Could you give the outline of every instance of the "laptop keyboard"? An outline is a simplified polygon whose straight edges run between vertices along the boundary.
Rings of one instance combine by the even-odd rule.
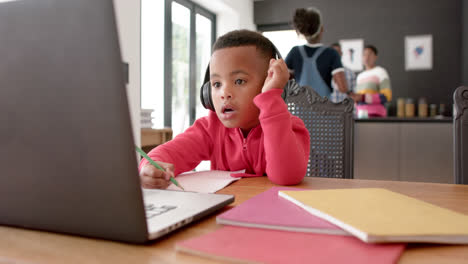
[[[149,204],[145,204],[146,218],[149,219],[153,218],[157,216],[165,213],[176,208],[177,208],[177,206],[169,205],[157,205],[150,203]]]

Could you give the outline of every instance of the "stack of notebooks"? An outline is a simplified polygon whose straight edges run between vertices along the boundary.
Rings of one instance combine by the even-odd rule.
[[[153,119],[152,115],[154,111],[153,109],[141,109],[140,116],[141,129],[142,128],[152,128],[153,126]]]
[[[226,225],[211,233],[178,243],[176,248],[180,251],[225,260],[245,262],[281,263],[397,263],[407,243],[417,242],[422,243],[468,244],[468,216],[421,201],[404,195],[380,188],[310,190],[284,187],[274,187],[252,198],[217,217],[217,223]]]

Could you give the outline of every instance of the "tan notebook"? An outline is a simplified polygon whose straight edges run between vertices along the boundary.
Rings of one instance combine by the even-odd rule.
[[[468,244],[468,216],[443,208],[397,193],[385,189],[375,188],[364,188],[360,189],[340,189],[293,191],[279,191],[280,196],[298,205],[314,215],[322,218],[340,227],[366,242],[418,242],[441,243]]]

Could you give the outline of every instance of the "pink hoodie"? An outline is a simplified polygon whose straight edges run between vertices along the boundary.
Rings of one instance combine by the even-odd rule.
[[[203,160],[211,160],[211,170],[218,170],[235,171],[245,169],[247,174],[238,174],[233,176],[245,177],[254,176],[262,176],[266,174],[273,183],[281,185],[292,185],[301,182],[306,173],[310,147],[310,140],[308,131],[305,127],[303,121],[289,112],[285,103],[281,97],[282,90],[274,89],[258,95],[254,98],[254,103],[260,110],[259,120],[260,124],[252,129],[246,139],[239,128],[226,128],[219,120],[215,112],[211,111],[208,116],[199,119],[183,133],[179,135],[172,140],[151,150],[148,154],[153,160],[174,164],[175,170],[175,175],[192,170]],[[140,164],[140,168],[149,162],[143,159]]]

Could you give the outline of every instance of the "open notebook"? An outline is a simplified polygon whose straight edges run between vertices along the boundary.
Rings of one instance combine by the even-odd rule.
[[[350,234],[339,227],[309,213],[298,206],[278,196],[279,190],[304,190],[302,189],[287,187],[273,187],[268,190],[223,213],[216,218],[217,223],[228,225],[272,229],[301,232],[308,232],[341,235],[348,235]]]
[[[381,188],[364,188],[360,189],[339,189],[296,191],[280,191],[280,196],[303,208],[312,214],[328,221],[340,227],[366,242],[420,242],[437,243],[468,244],[468,216],[463,214],[433,205],[429,203]]]
[[[234,171],[208,170],[210,171],[186,172],[178,175],[176,178],[179,183],[184,189],[186,191],[204,193],[214,193],[217,191],[222,189],[231,183],[240,179],[241,178],[232,177],[231,174],[240,173],[246,172],[244,171],[246,170]],[[177,186],[172,183],[167,189],[170,190],[181,190]]]

